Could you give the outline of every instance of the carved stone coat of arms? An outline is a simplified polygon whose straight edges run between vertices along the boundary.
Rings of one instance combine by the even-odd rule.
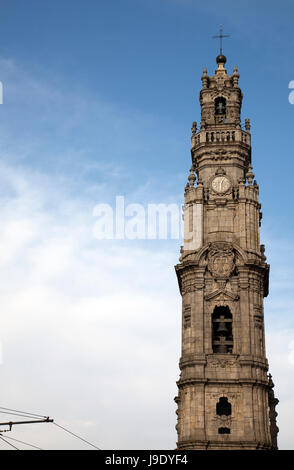
[[[215,279],[227,279],[231,274],[234,268],[234,254],[233,247],[229,243],[225,242],[216,242],[211,245],[208,256],[208,268]]]

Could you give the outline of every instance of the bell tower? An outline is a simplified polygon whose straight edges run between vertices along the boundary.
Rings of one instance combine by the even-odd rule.
[[[275,407],[278,402],[273,393],[274,384],[268,370],[265,347],[263,298],[268,295],[269,266],[266,262],[264,245],[260,245],[260,223],[262,215],[259,200],[259,188],[252,169],[250,120],[245,118],[245,127],[241,126],[241,110],[243,95],[238,83],[239,79],[238,69],[234,68],[232,75],[228,75],[225,67],[226,57],[221,54],[216,58],[217,68],[211,77],[204,68],[200,93],[201,121],[199,130],[195,121],[192,126],[192,165],[185,190],[185,203],[183,207],[184,229],[184,244],[181,250],[180,263],[175,267],[182,299],[182,346],[180,362],[180,377],[178,382],[177,415],[178,449],[277,449],[277,432]]]

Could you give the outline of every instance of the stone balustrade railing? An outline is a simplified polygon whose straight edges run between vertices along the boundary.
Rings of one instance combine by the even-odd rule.
[[[241,129],[237,129],[233,130],[219,130],[221,131],[215,130],[211,131],[207,130],[202,130],[192,136],[192,148],[201,144],[216,144],[221,143],[221,144],[241,142],[249,146],[251,145],[251,138],[250,133],[246,132]]]

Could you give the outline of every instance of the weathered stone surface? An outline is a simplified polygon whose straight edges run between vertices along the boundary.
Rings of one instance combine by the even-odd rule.
[[[268,293],[268,279],[269,269],[260,240],[261,206],[258,199],[259,191],[251,166],[251,140],[249,119],[245,120],[245,131],[241,127],[240,114],[243,94],[238,86],[238,75],[236,67],[232,76],[227,74],[223,61],[218,61],[218,67],[213,76],[209,77],[205,68],[202,79],[203,87],[200,93],[201,115],[201,126],[197,133],[197,122],[192,124],[192,166],[185,191],[184,221],[185,229],[184,244],[176,271],[183,300],[182,354],[180,361],[181,376],[178,382],[179,394],[176,398],[178,421],[178,449],[277,449],[277,433],[275,405],[279,402],[274,396],[272,379],[267,375],[268,364],[265,354],[263,299]]]

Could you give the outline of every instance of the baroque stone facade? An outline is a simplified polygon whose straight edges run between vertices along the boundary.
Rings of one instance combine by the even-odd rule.
[[[240,115],[243,95],[238,85],[239,76],[236,66],[231,77],[225,69],[226,58],[221,54],[217,58],[217,68],[213,76],[209,76],[204,68],[200,95],[201,123],[199,131],[195,121],[192,126],[192,165],[185,190],[185,203],[183,207],[184,227],[184,244],[181,250],[180,264],[175,267],[182,297],[182,349],[180,363],[179,393],[175,399],[178,405],[177,416],[178,449],[277,449],[277,432],[275,407],[278,402],[274,395],[272,377],[267,375],[268,367],[265,350],[263,298],[268,295],[269,266],[266,262],[264,245],[260,245],[261,206],[259,202],[259,188],[252,172],[250,122],[248,118],[242,130]]]

